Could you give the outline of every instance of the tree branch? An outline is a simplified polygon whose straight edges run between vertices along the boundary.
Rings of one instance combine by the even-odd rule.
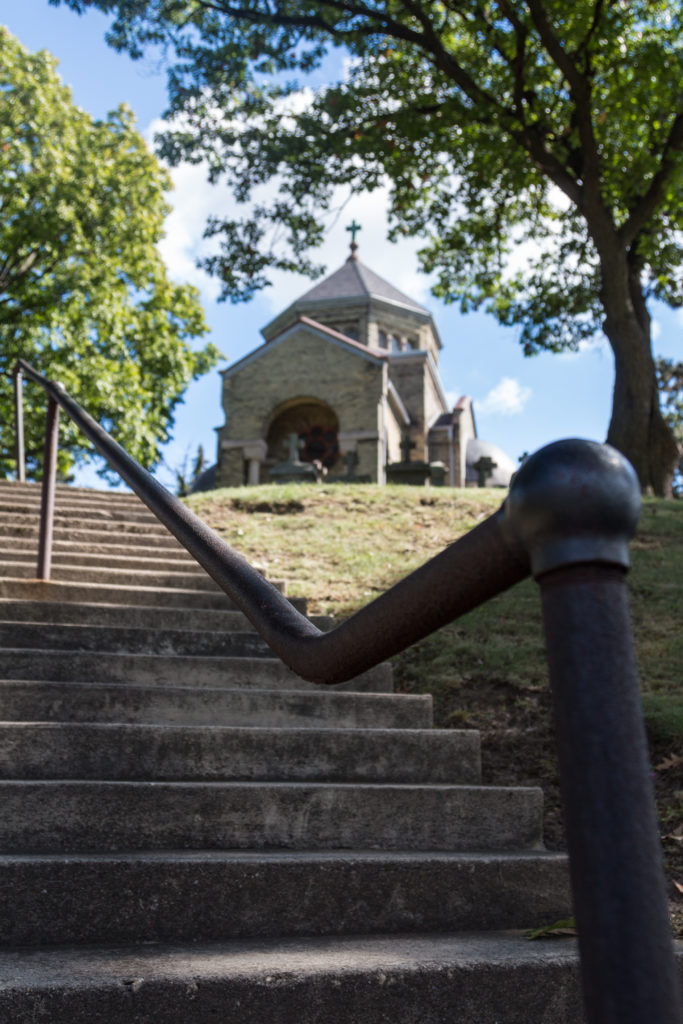
[[[583,206],[584,192],[582,185],[572,175],[558,158],[548,149],[544,135],[533,126],[526,125],[519,129],[511,130],[510,134],[529,154],[543,173],[563,192],[579,210]]]
[[[421,48],[432,56],[435,66],[441,71],[463,91],[468,98],[477,103],[482,103],[508,121],[514,117],[514,111],[507,108],[478,84],[471,75],[445,48],[440,37],[436,33],[428,14],[424,11],[420,0],[403,0],[405,6],[412,15],[418,19],[423,27],[423,33],[421,37]],[[457,12],[461,17],[461,12]]]
[[[10,262],[9,260],[5,261],[0,271],[0,287],[7,287],[14,280],[16,280],[25,274],[35,263],[38,258],[39,250],[32,250],[28,255],[22,258],[18,257]]]
[[[629,216],[619,230],[619,238],[626,247],[630,246],[664,198],[666,188],[678,164],[675,156],[683,150],[683,111],[674,120],[663,150],[661,163],[649,186],[631,211]]]
[[[598,28],[604,11],[604,0],[596,0],[593,13],[591,24],[584,38],[577,48],[574,55],[577,59],[582,52],[585,56],[584,74],[588,76],[591,72],[590,52],[590,43]]]
[[[526,0],[527,6],[542,43],[552,60],[565,77],[572,92],[578,95],[585,93],[589,88],[587,80],[578,69],[561,43],[551,24],[546,12],[543,0]]]
[[[526,83],[524,75],[526,43],[528,36],[528,29],[517,16],[515,11],[506,0],[496,0],[503,16],[507,18],[514,31],[516,42],[516,51],[513,59],[507,61],[513,72],[515,81],[514,94],[515,105],[520,120],[523,124],[525,120],[524,111],[524,96],[526,91],[525,87]]]
[[[604,203],[600,186],[601,177],[599,152],[593,128],[592,117],[591,86],[590,79],[582,73],[562,45],[548,18],[543,0],[525,0],[542,44],[550,57],[567,82],[574,106],[577,127],[582,148],[581,189],[581,209],[590,226],[600,232],[614,232],[614,220]]]
[[[369,23],[364,25],[358,24],[351,28],[341,28],[325,20],[322,16],[309,14],[295,15],[279,13],[276,6],[271,12],[232,4],[223,0],[193,0],[198,7],[258,25],[274,25],[278,27],[317,31],[323,33],[340,42],[345,42],[353,35],[368,36],[386,34],[421,47],[422,43],[421,35],[393,18],[378,17],[378,12],[369,8],[364,4],[355,3],[350,0],[326,0],[325,6],[351,16],[356,16],[368,19]]]

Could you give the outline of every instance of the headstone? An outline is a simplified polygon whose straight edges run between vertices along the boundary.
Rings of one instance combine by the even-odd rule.
[[[355,474],[355,468],[358,464],[359,460],[358,454],[354,451],[350,449],[344,456],[342,460],[346,466],[346,479],[353,479]]]
[[[445,485],[446,467],[443,462],[433,462],[429,464],[430,474],[430,483],[434,486],[442,487]]]
[[[402,461],[407,464],[410,463],[410,452],[416,448],[416,443],[410,440],[406,434],[403,438],[400,444],[400,447],[402,455]]]
[[[411,453],[416,447],[416,443],[405,434],[400,444],[402,459],[399,463],[390,463],[386,467],[387,482],[419,486],[428,483],[430,478],[430,465],[423,460],[411,461]]]
[[[346,468],[346,474],[343,476],[339,476],[330,481],[332,483],[370,483],[370,478],[369,474],[357,475],[355,470],[359,463],[359,456],[355,450],[350,450],[343,456],[342,461]]]
[[[492,476],[493,472],[497,465],[490,456],[482,455],[475,464],[471,467],[477,471],[478,477],[477,486],[481,488],[486,487],[488,478]]]
[[[315,466],[311,463],[301,461],[300,452],[303,445],[297,434],[293,432],[289,435],[288,444],[289,451],[287,460],[276,464],[269,469],[269,476],[273,482],[283,483],[290,482],[319,482],[320,476]]]

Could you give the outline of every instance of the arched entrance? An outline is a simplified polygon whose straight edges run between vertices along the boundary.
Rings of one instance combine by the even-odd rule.
[[[301,461],[309,462],[318,461],[329,470],[338,462],[340,457],[338,437],[339,424],[337,416],[331,407],[317,399],[301,397],[288,402],[275,411],[266,435],[267,449],[267,461],[270,465],[288,459],[290,434],[296,433],[302,443],[300,454]]]

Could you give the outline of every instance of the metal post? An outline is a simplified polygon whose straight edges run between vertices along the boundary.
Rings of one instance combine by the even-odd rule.
[[[510,497],[509,523],[528,543],[534,575],[540,584],[559,747],[559,761],[581,961],[587,1024],[680,1024],[683,1019],[679,979],[673,952],[656,818],[625,585],[629,541],[639,510],[639,487],[630,465],[615,450],[586,442],[559,442],[530,457],[518,473]]]
[[[47,410],[41,498],[41,512],[37,574],[37,578],[46,581],[50,579],[55,499],[57,453],[58,445],[59,407],[54,399],[49,395]]]
[[[23,406],[23,376],[20,368],[16,367],[13,374],[15,411],[15,467],[17,482],[25,483],[25,460],[24,437]]]

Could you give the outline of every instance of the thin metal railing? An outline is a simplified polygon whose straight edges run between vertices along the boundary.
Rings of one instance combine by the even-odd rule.
[[[130,487],[235,602],[274,651],[294,672],[313,682],[330,684],[353,678],[531,574],[539,582],[558,736],[559,760],[582,971],[587,1024],[680,1024],[683,1019],[679,979],[673,950],[625,584],[629,541],[635,530],[640,506],[639,484],[630,464],[610,447],[576,439],[554,443],[527,459],[515,478],[503,508],[331,632],[322,634],[252,567],[130,457],[63,389],[20,360],[15,370],[42,386],[48,395],[39,576],[48,581],[51,526],[46,522],[54,507],[58,407],[65,411]]]

